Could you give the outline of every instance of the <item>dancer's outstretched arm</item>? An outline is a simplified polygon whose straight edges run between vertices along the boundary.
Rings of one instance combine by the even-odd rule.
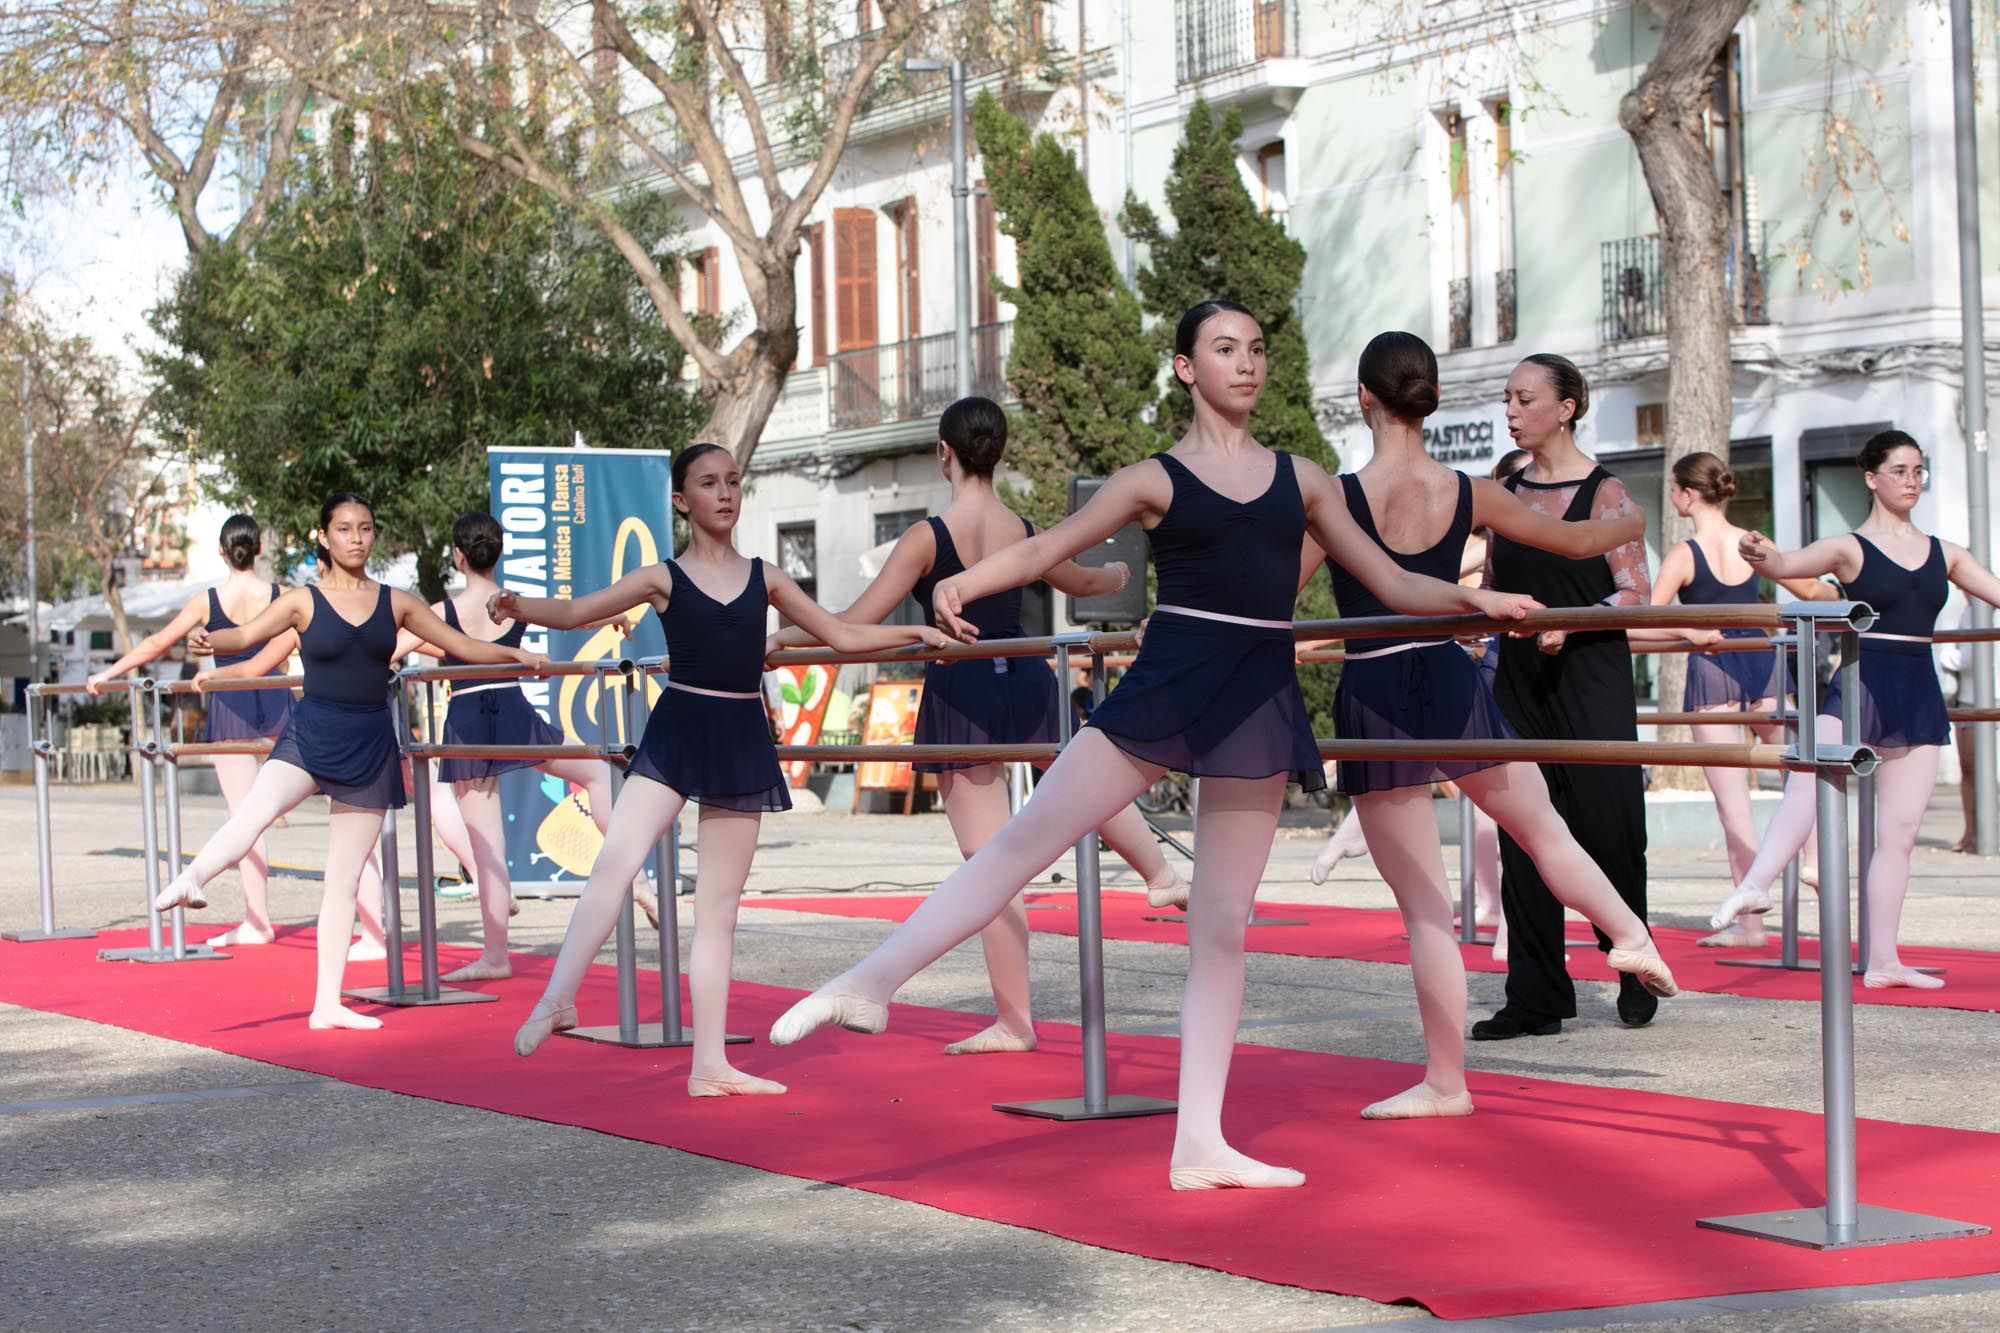
[[[920,522],[905,530],[879,573],[855,600],[837,615],[838,620],[855,625],[879,625],[906,598],[910,596],[917,582],[934,564],[936,556],[935,539],[929,524]],[[796,623],[770,636],[769,649],[792,648],[819,645],[820,638]]]
[[[523,598],[510,589],[502,589],[488,598],[487,613],[495,622],[517,619],[552,629],[574,630],[623,616],[634,608],[649,605],[656,611],[664,611],[671,596],[671,576],[664,563],[656,563],[633,572],[606,588],[573,599]]]
[[[1644,538],[1645,512],[1629,498],[1618,515],[1573,522],[1533,509],[1501,484],[1484,478],[1473,479],[1473,527],[1485,527],[1511,540],[1574,559],[1605,554],[1629,542]]]
[[[240,663],[199,672],[194,678],[194,684],[198,692],[211,680],[269,676],[298,650],[297,632],[286,631],[270,641],[254,656]]]
[[[105,684],[139,666],[156,660],[170,650],[174,643],[205,623],[207,614],[206,592],[191,599],[167,626],[138,642],[132,649],[106,668],[87,677],[86,688],[91,695],[98,695]]]
[[[545,655],[474,638],[454,629],[417,597],[400,589],[390,589],[391,612],[399,628],[415,636],[427,645],[435,645],[468,662],[499,665],[516,663],[534,668],[546,666],[548,661]]]
[[[1943,546],[1949,579],[1969,595],[1985,601],[1991,605],[2000,606],[2000,578],[1986,568],[1966,549],[1952,542],[1944,541]]]
[[[789,575],[766,565],[766,581],[768,601],[788,619],[811,635],[814,642],[821,642],[839,652],[870,652],[921,643],[934,648],[946,646],[952,642],[950,637],[927,625],[909,626],[854,625],[837,618],[804,593]]]
[[[302,631],[310,623],[312,612],[310,592],[305,587],[287,591],[276,598],[246,624],[209,633],[199,625],[188,634],[190,647],[199,654],[230,653],[243,651],[277,638],[287,631]]]
[[[1863,557],[1859,541],[1850,533],[1818,540],[1795,552],[1784,552],[1770,539],[1757,531],[1746,531],[1739,541],[1739,553],[1762,577],[1774,581],[1814,579],[1830,574],[1845,584],[1859,575]]]

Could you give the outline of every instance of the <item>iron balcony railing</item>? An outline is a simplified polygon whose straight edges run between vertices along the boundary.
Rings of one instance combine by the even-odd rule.
[[[1277,57],[1296,56],[1299,52],[1299,0],[1175,0],[1176,80],[1184,85]]]
[[[890,344],[840,352],[828,358],[831,428],[836,431],[936,416],[957,397],[954,334],[948,331]],[[977,326],[972,331],[973,394],[999,401],[1006,400],[1005,366],[1011,345],[1011,321]]]
[[[1600,341],[1610,343],[1663,335],[1666,331],[1666,276],[1657,234],[1601,243],[1602,306],[1600,324]],[[1753,247],[1742,232],[1731,233],[1729,250],[1724,257],[1724,278],[1733,324],[1760,324],[1766,322],[1767,226],[1759,226]]]
[[[1470,347],[1472,343],[1472,283],[1469,277],[1451,279],[1448,285],[1449,349],[1454,350]]]
[[[945,71],[904,72],[900,62],[913,59],[964,60],[968,78],[976,78],[1034,61],[1044,44],[1043,4],[996,7],[988,0],[957,0],[929,8],[916,31],[878,67],[875,98],[886,100],[949,86]],[[831,42],[824,48],[820,63],[824,85],[830,94],[844,87],[859,61],[862,52],[875,35],[873,31]]]

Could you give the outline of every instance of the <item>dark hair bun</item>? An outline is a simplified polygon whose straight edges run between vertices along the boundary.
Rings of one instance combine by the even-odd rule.
[[[261,530],[255,519],[246,514],[237,513],[229,516],[221,527],[219,540],[227,562],[233,570],[241,571],[250,569],[261,550]]]
[[[1570,360],[1557,354],[1537,353],[1524,357],[1524,362],[1536,365],[1545,371],[1557,400],[1571,400],[1574,404],[1574,411],[1567,424],[1572,428],[1585,417],[1589,408],[1589,390],[1587,381],[1579,368]]]
[[[470,512],[455,521],[452,531],[452,545],[464,555],[467,564],[473,571],[484,574],[496,565],[504,550],[504,535],[500,524],[492,515],[484,512]]]
[[[939,438],[952,449],[962,470],[971,477],[991,477],[1003,456],[1007,440],[1008,424],[1004,411],[989,399],[974,396],[955,401],[946,408],[939,420]]]
[[[1706,451],[1699,451],[1682,457],[1673,464],[1672,473],[1676,483],[1711,504],[1720,505],[1733,498],[1737,491],[1737,483],[1733,473],[1726,463],[1714,454]]]
[[[1409,332],[1393,331],[1379,334],[1363,349],[1358,365],[1358,380],[1392,415],[1405,420],[1421,420],[1435,411],[1440,403],[1439,371],[1435,353],[1423,339]]]

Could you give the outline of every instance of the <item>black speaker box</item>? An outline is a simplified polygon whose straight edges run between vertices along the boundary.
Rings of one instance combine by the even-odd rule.
[[[1098,626],[1136,624],[1145,617],[1148,549],[1144,528],[1137,521],[1122,528],[1097,545],[1076,555],[1077,564],[1094,568],[1122,560],[1131,570],[1130,580],[1121,591],[1100,597],[1068,598],[1068,618],[1075,623]],[[1106,478],[1074,476],[1069,483],[1069,512],[1073,514],[1089,500]]]

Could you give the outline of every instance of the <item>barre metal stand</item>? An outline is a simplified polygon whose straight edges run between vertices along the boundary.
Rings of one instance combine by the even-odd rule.
[[[41,733],[46,727],[44,710],[49,706],[37,686],[29,686],[26,697],[30,751],[32,755],[37,837],[37,859],[41,929],[0,932],[0,939],[18,943],[29,943],[94,938],[97,932],[88,928],[59,928],[55,919],[49,763],[52,746]]]
[[[162,916],[153,903],[162,887],[159,876],[160,844],[158,797],[160,770],[166,766],[163,739],[162,695],[152,678],[133,679],[128,685],[134,762],[139,766],[142,846],[149,944],[141,947],[99,950],[99,960],[157,963],[228,960],[229,955],[203,945],[187,946],[184,908],[177,905],[169,913],[171,944],[163,940]],[[180,874],[179,788],[177,768],[167,780],[168,857],[172,875]],[[150,696],[150,736],[146,728],[147,711],[142,705],[142,696]]]
[[[1457,939],[1460,944],[1490,946],[1498,940],[1494,932],[1482,932],[1476,923],[1477,811],[1470,799],[1461,792],[1458,802],[1460,857],[1459,929]]]
[[[435,891],[435,854],[431,807],[431,786],[426,760],[417,756],[412,763],[411,798],[414,820],[421,986],[413,990],[406,985],[395,814],[391,810],[386,814],[382,834],[383,921],[387,956],[387,986],[344,989],[347,998],[399,1007],[417,1007],[498,1002],[497,994],[441,985],[437,951],[437,925]],[[406,687],[400,675],[394,691],[392,713],[400,745],[408,735]],[[426,710],[426,744],[435,721],[434,710]]]
[[[660,914],[658,949],[662,1021],[654,1023],[639,1023],[637,1011],[636,924],[629,884],[616,925],[618,1024],[569,1029],[557,1035],[585,1041],[642,1049],[692,1047],[694,1040],[683,1019],[678,921],[679,844],[677,812],[654,847]],[[633,737],[641,735],[651,712],[646,689],[646,672],[639,667],[628,716],[634,717]],[[624,780],[621,766],[612,765],[614,799]],[[725,1033],[724,1045],[750,1043],[751,1036]]]
[[[1987,1226],[1861,1204],[1857,1200],[1856,1125],[1853,1037],[1853,986],[1843,969],[1834,966],[1821,972],[1821,1038],[1826,1201],[1822,1206],[1698,1219],[1696,1226],[1819,1250],[1839,1249],[1988,1234]],[[1873,622],[1873,612],[1852,603],[1805,603],[1785,606],[1783,614],[1800,622],[1802,672],[1798,681],[1799,714],[1806,719],[1817,714],[1816,637],[1806,636],[1822,620],[1839,623],[1842,643],[1843,744],[1821,746],[1812,727],[1800,726],[1800,739],[1787,756],[1792,765],[1815,773],[1822,886],[1819,902],[1822,951],[1826,958],[1845,958],[1849,948],[1846,785],[1848,773],[1866,774],[1877,762],[1874,752],[1856,744],[1859,630]]]
[[[1081,1022],[1084,1088],[1082,1096],[995,1104],[995,1111],[1060,1121],[1074,1121],[1133,1117],[1167,1113],[1178,1109],[1172,1100],[1108,1092],[1103,945],[1099,866],[1100,844],[1096,828],[1089,829],[1076,845],[1076,881]],[[1062,683],[1070,680],[1070,644],[1057,645],[1057,676]],[[1093,688],[1099,703],[1103,698],[1104,676],[1102,653],[1093,653]],[[1059,708],[1059,738],[1065,746],[1071,738],[1071,716],[1068,707]]]

